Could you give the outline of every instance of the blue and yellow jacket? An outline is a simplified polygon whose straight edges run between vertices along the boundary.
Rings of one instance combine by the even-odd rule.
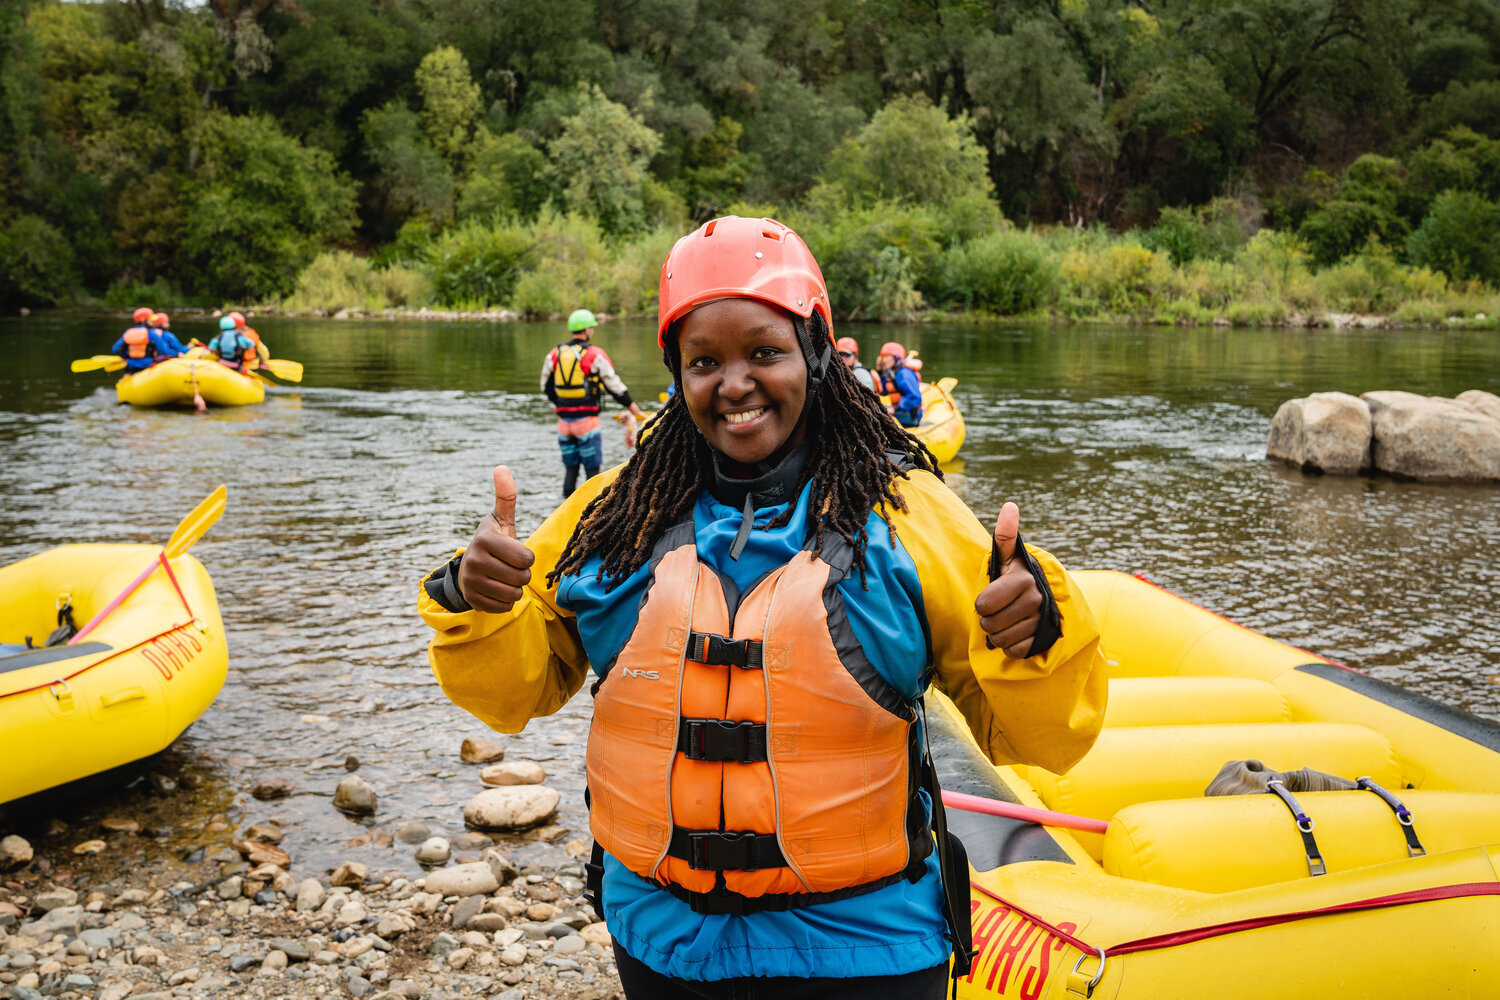
[[[899,394],[899,398],[893,401],[894,409],[899,412],[909,412],[920,413],[923,407],[920,378],[914,370],[899,363],[894,368],[882,374],[887,394],[893,396]]]
[[[840,585],[851,625],[872,665],[889,684],[914,699],[932,682],[960,707],[978,744],[995,763],[1029,762],[1060,772],[1079,760],[1093,743],[1101,724],[1107,685],[1094,617],[1062,567],[1046,552],[1029,548],[1030,561],[1050,589],[1061,633],[1043,654],[1018,660],[988,648],[973,601],[990,579],[992,535],[937,477],[917,470],[897,485],[910,510],[892,512],[893,533],[877,513],[868,521],[865,586],[856,572]],[[458,557],[423,580],[418,609],[435,632],[428,657],[446,695],[499,732],[520,732],[531,719],[555,713],[587,683],[589,671],[610,663],[633,631],[650,572],[645,566],[609,590],[596,580],[597,558],[551,587],[545,584],[584,508],[618,473],[618,468],[590,480],[558,508],[526,542],[537,557],[526,593],[510,612],[498,615],[469,610],[455,586]],[[919,882],[901,881],[865,895],[785,911],[740,915],[702,914],[606,855],[603,895],[608,928],[628,953],[664,975],[701,982],[748,976],[840,977],[900,975],[934,967],[949,957],[935,853]],[[795,496],[798,509],[784,528],[768,527],[786,502],[755,506],[755,527],[737,560],[729,556],[742,522],[743,497],[699,494],[693,513],[698,557],[743,590],[801,550],[806,539],[810,485]]]

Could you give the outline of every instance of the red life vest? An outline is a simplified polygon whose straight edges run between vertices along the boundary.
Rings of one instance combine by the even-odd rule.
[[[594,366],[602,351],[596,346],[575,340],[555,347],[550,356],[553,367],[547,393],[558,415],[565,417],[598,415],[600,408],[601,380],[593,374]]]
[[[670,530],[656,547],[652,580],[634,632],[597,686],[587,758],[591,829],[598,845],[636,874],[656,882],[703,913],[737,913],[811,905],[922,877],[932,841],[917,790],[922,776],[915,703],[888,686],[869,663],[849,625],[837,585],[848,570],[853,551],[842,540],[826,541],[821,556],[804,550],[758,583],[732,610],[718,575],[698,561],[691,522]]]
[[[129,358],[134,359],[146,358],[150,342],[149,332],[145,327],[137,326],[126,330],[123,336]]]

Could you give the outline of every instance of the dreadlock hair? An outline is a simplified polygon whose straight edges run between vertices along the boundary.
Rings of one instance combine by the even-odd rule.
[[[635,453],[616,479],[585,507],[562,555],[547,579],[549,587],[567,573],[579,571],[592,554],[600,555],[598,578],[611,588],[647,563],[656,541],[666,529],[689,517],[698,493],[713,482],[713,451],[694,424],[684,402],[676,324],[668,329],[664,358],[678,389],[651,420]],[[813,483],[815,534],[813,552],[819,552],[829,531],[847,540],[854,549],[854,563],[863,580],[868,517],[876,508],[891,526],[890,508],[909,510],[893,479],[907,477],[904,464],[943,477],[936,460],[924,444],[896,423],[872,392],[834,355],[807,406],[808,473]],[[816,311],[808,320],[792,316],[805,357],[830,337],[827,322]],[[783,527],[791,520],[795,502],[768,527]]]

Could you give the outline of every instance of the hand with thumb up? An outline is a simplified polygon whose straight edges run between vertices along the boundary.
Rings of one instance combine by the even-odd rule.
[[[1043,597],[1024,561],[1018,557],[1019,533],[1019,511],[1016,503],[1008,502],[1003,505],[995,526],[994,536],[1001,562],[1000,574],[980,592],[974,604],[991,649],[1000,649],[1013,658],[1023,658],[1027,656],[1041,621]]]
[[[531,579],[530,568],[535,558],[534,553],[517,539],[515,514],[517,497],[515,481],[508,467],[500,466],[494,469],[495,501],[493,511],[482,520],[461,560],[458,576],[459,590],[471,606],[478,610],[490,613],[506,613],[520,600],[525,586]]]

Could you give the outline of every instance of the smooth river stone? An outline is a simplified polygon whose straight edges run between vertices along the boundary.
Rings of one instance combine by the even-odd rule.
[[[515,786],[491,788],[477,794],[465,807],[463,813],[466,824],[482,829],[519,830],[534,826],[544,821],[554,813],[560,801],[559,793],[543,785],[519,785]]]
[[[499,888],[499,883],[489,865],[484,862],[474,862],[436,870],[428,874],[425,879],[424,892],[441,896],[460,896],[487,895]]]
[[[1337,475],[1353,475],[1370,467],[1371,439],[1372,435],[1370,410],[1361,399],[1341,392],[1326,392],[1288,401],[1282,404],[1273,418],[1267,444],[1267,458],[1284,461],[1300,468],[1310,468]]]
[[[1398,391],[1375,391],[1361,395],[1371,411],[1374,439],[1372,454],[1374,467],[1389,474],[1424,481],[1500,481],[1500,421],[1477,407],[1456,400]]]
[[[504,748],[490,741],[480,738],[466,738],[461,742],[460,755],[462,762],[470,764],[485,764],[500,760],[504,757]]]
[[[334,795],[333,802],[334,806],[344,812],[363,815],[375,812],[379,800],[374,788],[368,781],[357,775],[349,775],[339,782]]]
[[[543,783],[546,777],[546,772],[540,764],[524,761],[516,761],[493,764],[485,767],[480,774],[480,779],[484,784],[493,786],[534,785]]]

